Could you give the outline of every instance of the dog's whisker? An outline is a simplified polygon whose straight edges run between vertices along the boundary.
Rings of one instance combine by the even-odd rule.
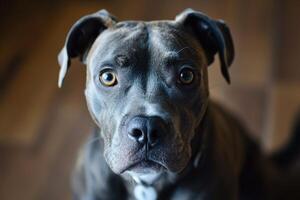
[[[99,141],[101,138],[101,136],[97,136],[99,137],[96,137],[92,139],[87,141],[86,145],[88,146],[93,144],[95,142]]]
[[[191,48],[187,46],[185,47],[184,47],[175,53],[177,53],[178,54],[184,50],[187,49]]]

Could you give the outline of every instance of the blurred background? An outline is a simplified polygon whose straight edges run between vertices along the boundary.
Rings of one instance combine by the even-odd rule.
[[[1,29],[0,46],[0,200],[48,200],[70,199],[69,178],[78,149],[94,126],[88,114],[83,95],[85,68],[78,60],[73,63],[62,89],[57,89],[57,78],[59,67],[57,63],[57,54],[64,43],[65,37],[71,25],[83,15],[105,8],[122,20],[130,19],[141,20],[173,19],[179,12],[188,7],[205,12],[212,17],[224,19],[231,29],[236,49],[236,59],[231,69],[232,85],[227,85],[220,75],[217,62],[209,68],[211,96],[224,104],[241,118],[252,133],[253,138],[259,142],[267,153],[280,148],[288,139],[293,119],[300,105],[300,12],[300,1],[294,0],[222,0],[92,0],[88,1],[66,0],[9,0],[0,0],[0,25]]]

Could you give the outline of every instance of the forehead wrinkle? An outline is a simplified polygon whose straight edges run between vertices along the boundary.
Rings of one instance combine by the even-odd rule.
[[[183,51],[187,51],[191,54],[192,54],[196,55],[196,51],[191,47],[188,46],[184,47],[177,51],[169,51],[164,54],[164,59],[167,61],[177,60],[178,61],[182,60],[183,54],[182,56],[183,52]]]
[[[173,64],[185,62],[192,63],[196,63],[200,64],[202,59],[199,56],[199,52],[192,47],[186,45],[190,45],[186,43],[184,45],[183,42],[179,42],[176,37],[176,36],[177,35],[173,36],[175,42],[168,46],[168,42],[163,41],[161,35],[155,36],[157,35],[155,35],[151,45],[153,46],[155,50],[153,52],[154,55],[160,54],[158,55],[160,56],[153,56],[160,59],[158,60],[155,59],[156,62],[160,62],[162,64],[166,66],[173,66]],[[158,63],[154,63],[152,64],[156,64]]]
[[[128,30],[128,28],[127,27],[125,32],[124,30],[122,33],[119,33],[119,38],[118,40],[124,45],[118,45],[114,53],[122,51],[127,52],[128,50],[132,50],[133,47],[137,47],[138,46],[136,42],[140,39],[143,39],[144,31],[140,29]],[[115,38],[112,39],[115,41]],[[125,29],[124,27],[123,29]]]
[[[162,56],[162,57],[167,59],[168,60],[174,59],[175,60],[180,60],[180,57],[184,57],[184,54],[188,53],[189,54],[193,54],[193,56],[197,56],[199,52],[191,46],[194,46],[187,41],[186,41],[182,34],[175,29],[173,28],[169,29],[165,29],[161,27],[152,27],[151,32],[153,33],[151,38],[152,40],[152,44]]]
[[[94,52],[97,53],[92,60],[99,61],[111,60],[116,61],[116,58],[121,56],[127,60],[125,63],[135,63],[137,54],[135,52],[146,48],[147,42],[147,33],[145,28],[145,25],[141,23],[133,27],[123,27],[109,30],[100,35],[96,40],[94,45]],[[127,65],[119,65],[122,67]]]

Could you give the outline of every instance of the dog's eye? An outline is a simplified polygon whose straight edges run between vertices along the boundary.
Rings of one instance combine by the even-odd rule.
[[[179,82],[183,84],[191,84],[193,82],[194,78],[194,72],[189,68],[184,68],[180,71],[179,78]]]
[[[100,73],[100,78],[99,76],[100,81],[104,86],[108,86],[109,87],[113,86],[117,84],[117,78],[115,72],[108,70],[109,71],[105,71]]]

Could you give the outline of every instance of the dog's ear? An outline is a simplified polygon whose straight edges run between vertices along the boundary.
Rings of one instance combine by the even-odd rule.
[[[58,60],[60,67],[59,77],[58,82],[58,86],[61,87],[64,78],[71,63],[71,58],[79,57],[81,61],[85,63],[85,58],[89,49],[99,34],[106,29],[112,26],[116,23],[117,19],[105,10],[101,10],[97,12],[83,17],[76,22],[71,28],[66,38],[65,44],[58,56]]]
[[[234,57],[234,47],[230,31],[224,21],[218,20],[214,20],[204,14],[200,12],[195,11],[191,9],[187,9],[178,15],[177,14],[175,21],[183,26],[187,30],[191,32],[198,40],[202,46],[205,52],[207,60],[209,66],[214,60],[214,56],[218,52],[220,61],[222,74],[228,83],[230,83],[230,76],[228,71],[228,67],[232,64]]]

